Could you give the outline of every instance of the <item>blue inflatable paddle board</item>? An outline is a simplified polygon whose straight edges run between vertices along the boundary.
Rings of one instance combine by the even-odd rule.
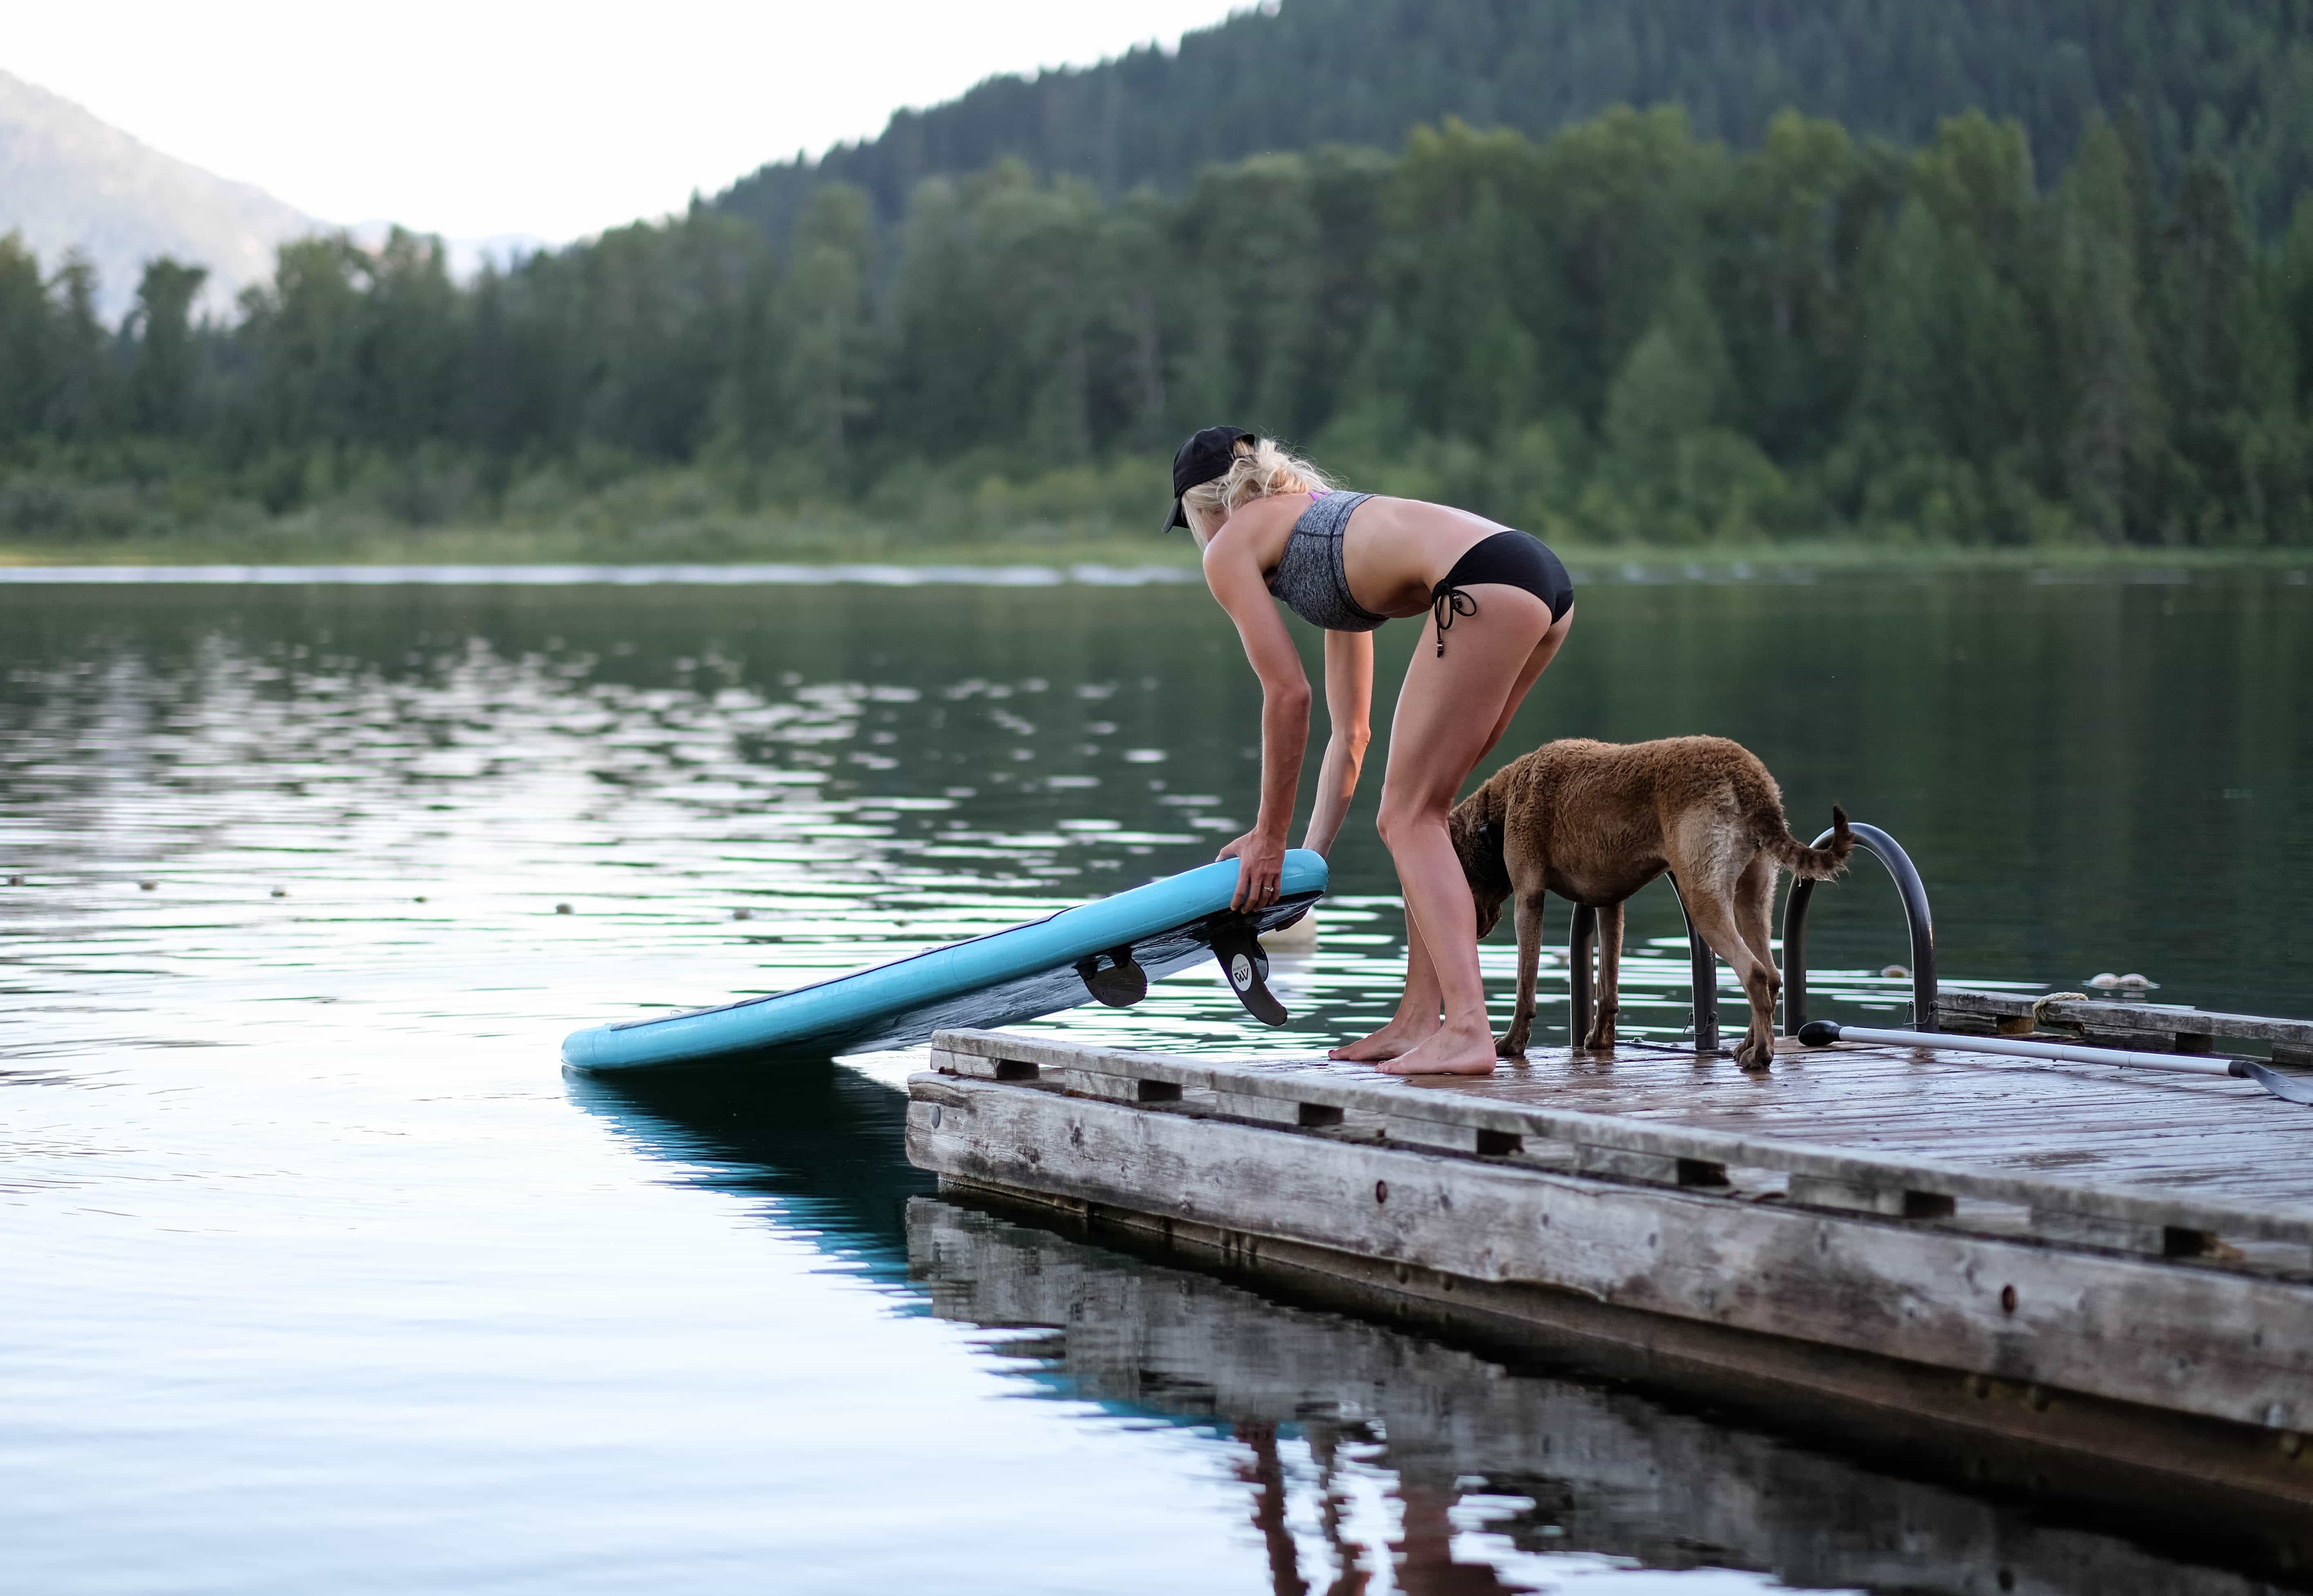
[[[562,1045],[565,1064],[585,1071],[616,1071],[750,1055],[823,1057],[921,1044],[938,1028],[996,1027],[1051,1013],[1090,1001],[1125,1008],[1145,997],[1148,982],[1185,967],[1209,953],[1218,957],[1240,1002],[1268,1025],[1283,1025],[1288,1016],[1266,987],[1267,960],[1256,937],[1299,919],[1327,886],[1327,865],[1322,855],[1297,848],[1284,854],[1279,901],[1251,914],[1230,910],[1239,867],[1236,860],[1219,861],[1022,925],[796,990],[705,1010],[595,1027],[572,1033]]]

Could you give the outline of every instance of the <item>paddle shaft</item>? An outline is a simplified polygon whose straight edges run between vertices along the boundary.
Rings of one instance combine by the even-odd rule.
[[[2236,1074],[2229,1059],[2111,1049],[2006,1038],[1870,1028],[1841,1024],[1836,1027],[1840,1040],[1903,1046],[1925,1047],[2140,1068],[2227,1077]]]

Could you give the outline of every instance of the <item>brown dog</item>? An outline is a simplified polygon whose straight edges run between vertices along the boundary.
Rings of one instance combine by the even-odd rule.
[[[1768,1069],[1773,1050],[1772,1014],[1781,983],[1771,952],[1771,915],[1779,869],[1815,880],[1839,874],[1853,846],[1845,814],[1834,806],[1834,838],[1823,849],[1806,846],[1788,829],[1779,788],[1762,763],[1740,745],[1717,736],[1684,736],[1626,745],[1572,738],[1550,743],[1500,770],[1456,807],[1451,817],[1452,837],[1477,904],[1479,937],[1492,931],[1507,897],[1517,897],[1518,991],[1513,1023],[1497,1053],[1521,1057],[1531,1032],[1545,889],[1597,910],[1600,975],[1595,1024],[1581,1045],[1596,1048],[1613,1045],[1624,901],[1667,869],[1673,876],[1694,929],[1740,978],[1750,1002],[1750,1024],[1735,1058],[1746,1070]]]

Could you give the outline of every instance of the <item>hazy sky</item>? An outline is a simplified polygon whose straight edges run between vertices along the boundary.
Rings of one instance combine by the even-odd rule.
[[[711,193],[765,161],[877,131],[893,109],[945,100],[993,73],[1086,62],[1215,21],[1242,6],[1225,0],[837,0],[819,4],[649,0],[611,6],[591,0],[398,0],[360,6],[339,0],[110,0],[82,5],[0,0],[0,67],[65,97],[164,152],[262,189],[329,222],[391,219],[458,237],[526,232],[557,241],[684,205],[693,189]]]

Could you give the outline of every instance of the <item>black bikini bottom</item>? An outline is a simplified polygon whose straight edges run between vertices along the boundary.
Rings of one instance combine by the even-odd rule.
[[[1456,615],[1475,615],[1477,603],[1464,588],[1490,583],[1519,587],[1537,596],[1548,606],[1553,625],[1571,608],[1574,595],[1570,577],[1557,556],[1540,540],[1522,531],[1508,530],[1489,536],[1465,551],[1432,591],[1432,607],[1438,632],[1438,654],[1444,653],[1445,635]]]

